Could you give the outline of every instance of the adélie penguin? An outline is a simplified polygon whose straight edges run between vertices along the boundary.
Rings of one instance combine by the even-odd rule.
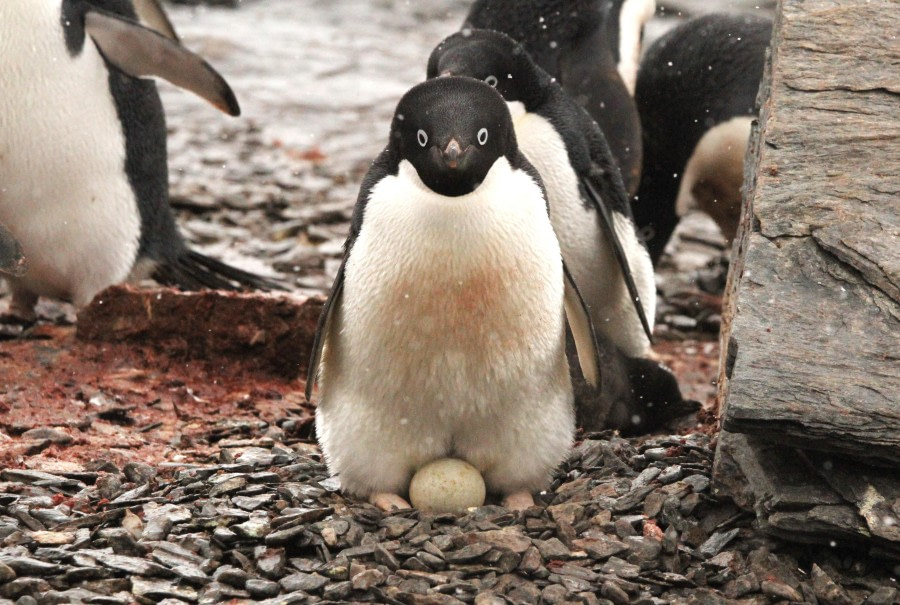
[[[770,18],[749,14],[734,15],[717,13],[698,17],[680,24],[661,37],[649,48],[640,65],[635,98],[643,125],[644,155],[641,183],[633,203],[636,224],[645,237],[653,262],[657,262],[681,216],[690,208],[700,208],[715,220],[726,239],[734,239],[740,215],[743,163],[752,121],[757,117],[756,97],[763,72],[766,49],[770,41],[772,25]]]
[[[598,401],[583,408],[591,413],[579,414],[586,428],[596,429],[607,426],[624,429],[649,426],[669,419],[664,411],[682,403],[676,384],[673,398],[668,396],[675,381],[668,369],[649,360],[656,296],[653,267],[633,225],[628,197],[601,129],[544,70],[534,63],[523,47],[510,37],[496,31],[473,29],[449,36],[436,47],[428,61],[428,78],[450,74],[477,78],[497,88],[509,105],[520,150],[540,174],[547,191],[551,219],[567,264],[585,299],[606,358],[628,357],[611,366],[636,368],[630,377],[609,381],[608,385],[621,384],[621,389],[594,394]],[[644,386],[665,383],[667,397],[653,398],[654,418],[643,411]]]
[[[571,327],[583,370],[592,382],[598,381],[595,344],[589,316],[565,267],[550,220],[540,177],[518,149],[508,108],[494,88],[470,78],[450,78],[422,82],[402,96],[393,119],[388,145],[372,165],[361,186],[342,263],[322,315],[310,365],[307,392],[309,398],[321,362],[315,429],[331,472],[339,475],[343,490],[385,508],[409,506],[402,497],[413,474],[426,463],[445,457],[462,458],[480,470],[489,492],[501,495],[508,506],[522,509],[533,503],[532,493],[549,485],[552,470],[565,458],[574,436],[573,396],[565,350],[566,320]]]
[[[536,64],[558,80],[565,91],[597,121],[607,140],[629,193],[634,193],[639,181],[642,157],[640,124],[633,98],[634,82],[641,45],[643,24],[654,14],[655,0],[475,0],[464,23],[464,28],[489,29],[505,33],[522,44]]]
[[[138,16],[129,0],[1,0],[0,13],[0,221],[16,236],[29,262],[29,271],[21,277],[7,277],[13,296],[9,314],[26,321],[34,319],[33,307],[39,295],[60,298],[83,307],[102,289],[119,282],[151,276],[165,284],[192,289],[203,287],[233,288],[238,285],[269,286],[269,282],[188,249],[177,229],[169,203],[165,118],[155,83],[141,76],[159,76],[194,92],[231,115],[239,114],[238,102],[225,80],[204,61],[169,37],[137,24]],[[165,29],[157,17],[156,26]]]

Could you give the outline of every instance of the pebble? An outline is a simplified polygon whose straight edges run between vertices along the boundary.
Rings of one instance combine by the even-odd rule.
[[[256,578],[246,581],[245,588],[252,598],[267,598],[277,596],[281,590],[281,586],[276,582]]]

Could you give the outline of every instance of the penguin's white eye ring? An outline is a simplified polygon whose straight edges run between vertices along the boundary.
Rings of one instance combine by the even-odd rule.
[[[417,140],[421,147],[425,147],[428,141],[428,137],[427,133],[423,130],[419,129],[417,133]]]
[[[477,140],[480,145],[484,145],[488,139],[488,132],[487,128],[481,128],[477,134]]]
[[[493,75],[488,75],[483,81],[492,87],[496,87],[498,83],[498,79],[497,77]]]

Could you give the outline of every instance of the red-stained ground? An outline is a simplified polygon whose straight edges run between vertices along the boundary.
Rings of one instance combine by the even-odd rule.
[[[120,465],[130,461],[206,461],[221,444],[245,438],[266,436],[304,438],[312,435],[313,408],[305,403],[303,379],[288,379],[246,368],[239,357],[215,361],[189,358],[184,351],[161,350],[145,342],[100,343],[79,341],[72,326],[40,325],[29,339],[0,342],[0,467],[22,467],[43,470],[77,470],[101,459]],[[685,397],[699,400],[703,405],[698,425],[688,425],[685,430],[715,430],[715,381],[719,345],[713,340],[658,341],[655,348],[663,361],[672,368],[680,380]],[[34,437],[31,428],[59,428],[74,439],[69,445],[48,444],[44,437]],[[294,421],[280,429],[287,418]]]

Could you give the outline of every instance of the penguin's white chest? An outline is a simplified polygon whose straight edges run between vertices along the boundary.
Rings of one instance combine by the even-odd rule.
[[[335,328],[325,350],[321,399],[326,407],[332,395],[341,397],[355,390],[381,405],[402,406],[404,397],[420,406],[433,406],[435,414],[456,413],[515,401],[525,387],[546,379],[566,363],[558,358],[564,328],[562,259],[539,189],[525,173],[512,170],[504,158],[495,164],[484,183],[472,194],[455,198],[438,196],[423,186],[411,165],[403,161],[398,176],[386,178],[373,189],[365,211],[363,227],[348,259],[343,297]],[[450,409],[443,402],[456,401]]]
[[[598,212],[583,202],[578,176],[570,163],[565,143],[551,123],[537,113],[526,112],[521,102],[508,103],[513,118],[516,135],[521,150],[538,171],[545,184],[553,227],[557,235],[564,259],[590,311],[595,328],[630,356],[644,355],[650,343],[633,308],[612,244],[600,224]],[[618,213],[612,213],[615,230],[628,258],[646,315],[653,319],[655,311],[655,285],[649,256],[637,240],[632,222]]]
[[[135,262],[140,235],[140,221],[135,196],[125,172],[125,140],[108,83],[108,70],[92,41],[88,37],[80,54],[74,57],[67,52],[61,21],[61,2],[46,0],[1,0],[0,5],[0,201],[0,219],[21,243],[30,266],[29,272],[16,286],[37,294],[72,299],[76,304],[85,305],[98,290],[125,279]]]

